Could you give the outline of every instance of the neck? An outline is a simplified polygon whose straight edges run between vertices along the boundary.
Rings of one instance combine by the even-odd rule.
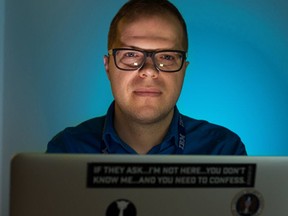
[[[174,110],[172,110],[167,116],[163,118],[159,121],[152,123],[143,123],[136,121],[132,120],[121,113],[115,112],[114,125],[116,131],[119,137],[139,154],[145,154],[156,145],[160,144],[168,131],[171,122],[174,114]]]

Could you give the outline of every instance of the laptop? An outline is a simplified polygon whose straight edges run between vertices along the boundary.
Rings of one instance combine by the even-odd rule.
[[[23,153],[17,155],[12,159],[11,166],[10,203],[10,216],[137,216],[192,216],[232,216],[282,216],[288,213],[288,157],[256,157],[234,156],[171,156],[108,155]]]

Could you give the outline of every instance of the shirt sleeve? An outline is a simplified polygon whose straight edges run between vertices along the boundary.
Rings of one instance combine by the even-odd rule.
[[[69,127],[65,129],[59,133],[49,142],[47,146],[46,153],[101,153],[102,133],[103,128],[105,120],[105,116],[100,116],[102,117],[97,117],[86,121],[74,127]]]
[[[48,144],[47,146],[46,153],[68,153],[67,148],[64,146],[66,146],[65,142],[66,143],[64,139],[63,140],[64,134],[64,132],[61,132],[55,136]]]

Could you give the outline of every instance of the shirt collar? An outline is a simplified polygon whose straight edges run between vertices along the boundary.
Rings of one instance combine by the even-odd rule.
[[[113,101],[108,110],[106,116],[103,132],[102,140],[104,141],[105,147],[109,152],[110,145],[109,147],[109,145],[111,141],[111,138],[118,143],[124,144],[123,143],[123,142],[119,137],[116,132],[114,126],[114,119],[115,101]],[[179,130],[178,124],[180,116],[179,110],[178,109],[176,105],[174,109],[174,114],[170,125],[167,133],[159,147],[160,147],[160,152],[164,149],[168,147],[172,144],[176,146],[178,146],[179,133],[178,128]]]

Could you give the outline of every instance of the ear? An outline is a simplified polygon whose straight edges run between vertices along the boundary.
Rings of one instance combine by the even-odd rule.
[[[189,64],[189,62],[187,61],[185,61],[183,66],[184,68],[184,76],[186,74],[186,70]]]
[[[110,81],[109,67],[109,58],[106,54],[103,58],[104,67],[108,78]]]

